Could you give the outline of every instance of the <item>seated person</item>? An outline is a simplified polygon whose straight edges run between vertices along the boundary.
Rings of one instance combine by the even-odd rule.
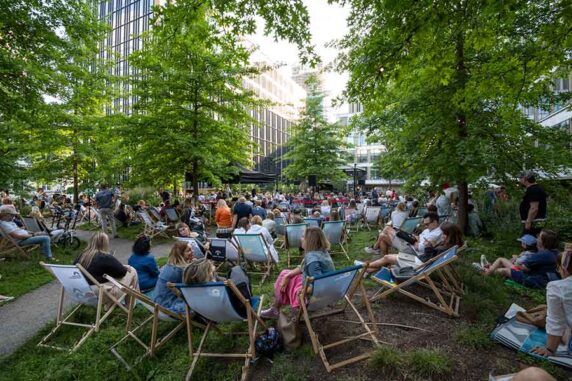
[[[209,242],[204,243],[199,240],[199,234],[195,232],[192,232],[188,225],[185,223],[181,222],[176,225],[176,229],[179,237],[184,238],[192,238],[197,245],[195,246],[200,249],[200,253],[196,252],[195,255],[198,256],[204,256],[208,250],[209,246]]]
[[[270,251],[270,255],[276,264],[279,260],[278,252],[274,246],[274,241],[272,237],[266,228],[262,226],[262,220],[260,216],[253,216],[251,220],[251,225],[246,234],[261,234],[267,245]]]
[[[212,282],[219,281],[221,278],[218,277],[214,263],[210,260],[206,258],[196,258],[192,260],[184,270],[183,275],[183,282],[186,284],[199,284]]]
[[[237,223],[236,227],[233,232],[232,235],[239,234],[247,234],[247,232],[250,228],[250,223],[247,217],[242,217]],[[235,245],[235,246],[239,247],[239,244],[236,238],[232,237],[232,241]]]
[[[268,211],[266,219],[265,218],[262,222],[262,226],[266,228],[269,232],[273,238],[276,238],[276,223],[274,220],[274,214],[272,211]]]
[[[538,251],[537,244],[537,240],[533,235],[527,234],[516,240],[522,243],[521,244],[523,250],[518,256],[514,255],[512,257],[511,262],[515,264],[515,266],[519,266],[523,264],[529,257],[533,255]]]
[[[262,205],[262,201],[261,200],[257,200],[255,201],[255,205],[252,209],[252,215],[255,216],[259,216],[263,219],[265,219],[267,215],[267,211],[260,205]]]
[[[537,242],[538,252],[525,258],[517,267],[508,258],[498,258],[488,267],[483,268],[476,264],[472,265],[485,273],[483,274],[487,276],[494,274],[498,274],[506,278],[510,279],[527,287],[536,288],[545,288],[548,282],[559,278],[556,268],[559,240],[557,234],[550,230],[542,230],[539,235]]]
[[[338,209],[334,208],[332,208],[330,214],[329,221],[339,221],[340,219],[340,217]]]
[[[281,306],[290,305],[294,310],[300,307],[298,296],[302,291],[305,277],[312,277],[336,270],[334,264],[328,251],[330,247],[329,243],[321,229],[316,227],[308,227],[305,232],[304,239],[302,244],[304,251],[304,258],[300,266],[292,270],[282,270],[277,279],[274,285],[275,300],[271,308],[262,311],[260,316],[264,318],[278,318]]]
[[[416,242],[414,244],[412,249],[407,242],[397,236],[397,231],[394,227],[388,226],[382,231],[373,247],[373,248],[368,247],[364,250],[370,254],[379,254],[386,255],[391,247],[395,248],[399,252],[410,254],[415,254],[414,250],[420,253],[424,253],[426,246],[436,246],[441,239],[442,231],[439,226],[439,218],[437,214],[429,212],[423,216],[423,225],[425,228],[419,236],[412,235]]]
[[[79,264],[101,284],[117,299],[123,295],[121,289],[110,284],[104,275],[113,277],[126,286],[139,291],[138,276],[137,271],[132,267],[128,265],[124,265],[116,258],[111,254],[108,235],[100,231],[93,234],[90,239],[87,247],[74,262],[74,264]],[[106,305],[113,305],[113,301],[105,300]],[[92,285],[92,290],[97,291],[97,286]],[[91,285],[92,283],[88,277],[87,281]]]
[[[409,212],[409,217],[416,217],[418,213],[419,207],[419,203],[417,200],[413,200],[411,204],[411,208]]]
[[[187,242],[181,241],[177,241],[173,245],[168,257],[167,264],[162,267],[155,287],[154,302],[176,313],[185,314],[185,302],[168,288],[167,283],[182,283],[183,279],[183,271],[193,258],[192,248]]]
[[[126,208],[125,202],[121,202],[117,208],[114,214],[115,218],[120,222],[122,223],[122,226],[127,227],[131,224],[131,216],[128,212]]]
[[[30,232],[22,228],[18,227],[14,220],[19,214],[13,205],[8,204],[0,206],[0,227],[4,232],[6,234],[13,238],[19,246],[26,246],[38,244],[40,245],[43,254],[47,260],[57,262],[56,258],[53,258],[50,245],[51,245],[50,237],[43,232]]]
[[[400,228],[400,227],[403,223],[409,216],[409,212],[407,210],[405,203],[399,202],[401,203],[398,203],[396,208],[391,214],[391,226],[395,228]]]
[[[366,270],[368,272],[375,272],[385,266],[397,265],[402,268],[410,266],[415,268],[420,265],[454,246],[460,247],[464,245],[462,230],[455,224],[445,222],[441,228],[442,234],[440,241],[434,245],[426,245],[423,253],[419,256],[399,252],[397,255],[386,255],[381,258],[371,262]]]
[[[475,210],[474,204],[468,204],[468,222],[467,231],[469,236],[475,237],[480,236],[484,230],[484,225],[479,215]]]
[[[320,210],[320,214],[324,216],[324,217],[328,217],[330,215],[331,211],[331,207],[328,201],[326,200],[324,200],[321,205]]]
[[[559,272],[561,280],[552,281],[548,283],[546,290],[547,309],[546,324],[547,341],[544,347],[533,348],[532,352],[543,356],[550,356],[554,355],[560,344],[567,345],[570,353],[570,340],[572,323],[572,251],[568,250],[563,252],[559,258]]]
[[[318,220],[318,226],[321,226],[323,219],[323,218],[319,211],[316,211],[312,213],[311,218],[314,219]]]
[[[132,252],[134,253],[128,258],[128,264],[134,268],[137,272],[139,280],[139,288],[144,293],[148,292],[154,289],[160,272],[155,257],[150,252],[150,241],[149,237],[145,235],[140,235],[133,244]]]
[[[353,223],[357,222],[359,217],[358,215],[357,208],[357,204],[355,200],[356,199],[351,199],[349,203],[349,207],[345,209],[345,218],[346,222]]]

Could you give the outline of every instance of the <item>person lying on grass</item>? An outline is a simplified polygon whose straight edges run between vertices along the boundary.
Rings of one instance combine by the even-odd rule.
[[[302,243],[305,252],[303,261],[299,266],[292,270],[283,270],[279,275],[274,285],[275,300],[271,308],[261,311],[261,317],[266,318],[278,318],[281,306],[288,305],[297,310],[300,306],[298,295],[302,292],[304,281],[306,277],[314,277],[335,270],[334,264],[329,253],[330,244],[321,229],[317,227],[307,227]]]
[[[542,230],[539,235],[537,241],[538,251],[534,254],[526,256],[518,265],[506,258],[497,258],[492,265],[482,267],[476,263],[472,265],[483,272],[485,276],[497,274],[514,281],[527,287],[536,288],[545,288],[548,282],[559,279],[556,267],[557,262],[559,241],[558,236],[554,231],[548,230]],[[482,262],[486,262],[485,258]]]
[[[375,272],[386,266],[397,265],[402,268],[410,266],[413,267],[417,267],[435,256],[449,249],[454,246],[462,247],[464,243],[462,231],[456,224],[448,223],[444,223],[441,227],[442,232],[441,241],[434,246],[430,245],[426,246],[423,253],[419,256],[400,252],[396,255],[386,255],[381,258],[374,261],[370,262],[368,267],[366,268],[366,272]]]
[[[570,341],[572,323],[572,251],[568,250],[562,253],[559,259],[559,273],[562,279],[549,282],[546,289],[547,310],[546,325],[547,340],[545,347],[537,347],[532,350],[533,353],[545,356],[553,356],[560,344],[567,344],[568,351],[572,353],[571,340]]]

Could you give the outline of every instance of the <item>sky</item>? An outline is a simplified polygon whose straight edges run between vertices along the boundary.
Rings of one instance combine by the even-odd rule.
[[[310,14],[310,29],[312,36],[312,41],[315,46],[316,53],[320,56],[325,66],[337,57],[337,49],[324,46],[330,42],[343,37],[347,31],[346,18],[349,14],[349,7],[341,7],[337,5],[329,5],[326,0],[304,0]],[[276,41],[271,37],[263,36],[263,24],[261,20],[257,34],[248,37],[249,41],[259,46],[259,51],[252,57],[256,60],[262,59],[274,63],[284,63],[288,65],[281,70],[291,74],[291,67],[298,64],[298,51],[296,46],[285,41]],[[323,76],[324,89],[326,93],[326,103],[328,115],[331,119],[335,114],[346,112],[347,105],[335,110],[329,107],[332,99],[342,93],[349,75],[330,72]]]

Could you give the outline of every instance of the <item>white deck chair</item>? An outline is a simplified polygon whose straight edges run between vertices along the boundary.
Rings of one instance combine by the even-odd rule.
[[[308,226],[305,222],[300,224],[291,224],[285,225],[285,247],[287,251],[287,257],[288,267],[292,266],[291,265],[291,257],[293,257],[291,254],[291,250],[297,251],[301,248],[302,240],[303,236],[304,238],[305,231]],[[300,257],[300,255],[293,255],[296,257]]]
[[[344,221],[325,221],[322,226],[322,229],[327,239],[331,245],[339,245],[342,251],[345,255],[348,260],[350,259],[347,252],[345,245],[347,246],[346,237],[346,230]]]
[[[102,322],[109,317],[116,307],[120,307],[124,312],[128,312],[127,308],[121,304],[126,295],[117,299],[109,292],[90,274],[80,265],[57,265],[40,262],[42,266],[56,277],[62,286],[57,312],[56,321],[56,325],[37,345],[41,347],[47,347],[60,350],[68,350],[72,352],[78,349],[91,334],[98,331]],[[46,344],[58,331],[64,325],[80,327],[86,330],[81,338],[69,348]],[[83,306],[88,306],[96,309],[95,321],[87,324],[70,321],[76,312]],[[74,302],[79,304],[68,314],[64,318],[63,313],[63,304],[66,293]],[[104,314],[104,297],[111,299],[114,303]],[[98,291],[94,292],[90,286],[87,279],[97,286]]]
[[[372,225],[375,227],[375,226],[379,225],[379,221],[380,217],[381,207],[377,207],[369,206],[365,209],[365,213],[363,221],[363,226],[370,230]]]
[[[371,307],[366,295],[365,289],[362,284],[364,267],[357,265],[323,274],[319,276],[306,278],[304,287],[305,293],[299,295],[301,308],[300,312],[306,324],[311,340],[314,352],[319,355],[328,372],[343,366],[366,359],[371,356],[372,351],[357,355],[335,363],[330,363],[326,354],[326,350],[364,338],[370,339],[376,348],[379,344],[376,336],[377,328]],[[355,334],[349,337],[330,344],[322,344],[313,324],[315,320],[334,314],[344,312],[348,305],[355,314],[360,322],[364,332],[360,334]],[[351,300],[354,293],[359,287],[362,300],[367,311],[370,327]],[[340,302],[342,303],[342,307],[333,309],[330,307]],[[327,332],[324,337],[328,336]]]
[[[262,234],[236,234],[233,236],[237,239],[239,248],[243,258],[247,264],[255,266],[259,264],[262,268],[262,272],[254,272],[262,274],[261,284],[263,284],[265,280],[269,275],[274,266],[274,262],[270,253],[270,249]]]
[[[186,376],[186,380],[191,380],[194,369],[200,357],[207,357],[239,359],[244,359],[241,380],[247,380],[249,366],[256,355],[255,350],[255,340],[258,323],[265,329],[265,324],[259,316],[263,301],[263,297],[249,300],[245,299],[232,281],[228,280],[224,282],[215,282],[191,285],[177,284],[168,284],[169,287],[180,294],[187,304],[186,312],[188,322],[192,313],[197,314],[206,319],[207,324],[197,349],[193,350],[192,337],[192,328],[188,323],[187,327],[189,351],[192,362],[189,370]],[[216,328],[216,324],[230,322],[241,322],[247,321],[247,332],[249,342],[247,350],[233,353],[219,353],[205,352],[203,348],[207,337],[212,328]],[[246,317],[240,315],[233,306],[231,299],[231,294],[241,302],[246,312]]]
[[[169,237],[166,232],[169,227],[161,222],[154,222],[146,211],[136,212],[145,225],[144,230],[144,234],[150,237],[151,239],[157,236],[162,236],[166,238],[170,238]]]
[[[231,265],[235,265],[239,263],[239,249],[232,241],[228,239],[218,238],[211,238],[209,250],[212,261],[219,263],[219,267],[225,263],[230,263]]]

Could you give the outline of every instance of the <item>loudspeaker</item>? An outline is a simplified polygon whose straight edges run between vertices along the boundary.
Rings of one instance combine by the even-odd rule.
[[[364,179],[359,179],[358,181],[358,185],[366,185],[366,180]]]
[[[316,185],[317,187],[317,176],[315,175],[310,175],[308,178],[309,186],[315,187]]]

